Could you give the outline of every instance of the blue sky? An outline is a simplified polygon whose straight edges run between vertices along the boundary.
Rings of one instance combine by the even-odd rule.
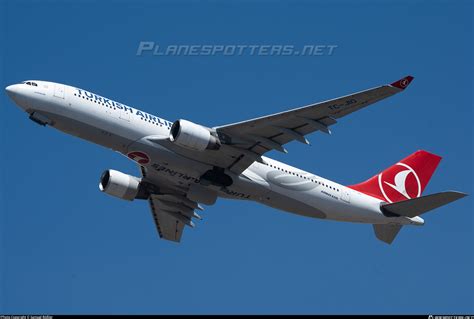
[[[408,90],[339,121],[331,136],[316,133],[308,137],[313,145],[288,144],[289,155],[270,153],[275,158],[346,185],[362,181],[420,148],[444,156],[425,193],[454,189],[472,194],[473,6],[470,1],[400,1],[261,1],[257,2],[173,1],[0,1],[2,69],[0,73],[3,86],[28,79],[43,79],[77,86],[174,121],[181,117],[213,127],[339,96],[394,81],[408,74],[416,76]],[[473,203],[471,196],[425,215],[425,227],[405,227],[391,247],[375,239],[371,226],[310,219],[278,211],[254,203],[221,200],[205,211],[196,229],[187,229],[181,245],[159,240],[146,201],[124,202],[99,192],[97,184],[103,169],[112,168],[139,175],[135,164],[116,153],[51,129],[35,125],[2,93],[0,112],[1,129],[0,256],[0,313],[419,313],[474,313]],[[154,41],[160,44],[239,44],[338,45],[332,56],[135,56],[140,41]]]

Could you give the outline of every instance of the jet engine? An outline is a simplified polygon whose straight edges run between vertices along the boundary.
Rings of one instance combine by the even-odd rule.
[[[210,129],[186,120],[181,119],[174,122],[171,128],[169,138],[171,142],[184,148],[196,151],[212,150],[216,150],[220,148],[220,142],[218,138],[211,134],[211,130]]]
[[[102,175],[100,179],[99,188],[101,191],[113,196],[123,199],[131,201],[136,198],[141,197],[139,196],[140,187],[140,183],[141,179],[115,170],[110,169],[105,171]]]

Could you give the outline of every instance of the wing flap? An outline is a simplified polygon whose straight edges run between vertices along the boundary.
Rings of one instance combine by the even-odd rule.
[[[176,242],[180,242],[183,231],[185,224],[174,216],[170,215],[165,211],[158,208],[155,204],[155,201],[151,196],[149,200],[154,221],[158,231],[160,238]]]
[[[330,126],[337,123],[337,119],[349,114],[404,90],[412,80],[412,76],[408,76],[389,85],[385,85],[334,99],[266,116],[214,128],[221,139],[231,148],[244,150],[248,153],[242,152],[230,166],[226,167],[236,173],[240,173],[255,161],[255,157],[274,149],[285,152],[283,145],[291,141],[296,140],[308,144],[304,136],[316,131],[321,131],[325,133],[330,133]]]
[[[157,229],[160,238],[176,242],[180,242],[185,226],[195,227],[192,218],[203,219],[194,210],[204,210],[202,206],[197,202],[192,200],[187,197],[188,188],[184,187],[174,187],[162,179],[152,171],[149,171],[145,166],[139,166],[144,181],[152,185],[153,193],[149,196],[148,200],[152,214],[153,219]]]
[[[202,219],[193,209],[202,209],[198,204],[178,194],[175,195],[171,194],[165,194],[161,195],[150,195],[149,200],[153,218],[159,234],[160,238],[176,242],[180,242],[185,225],[192,227],[195,226],[192,220],[192,218]]]
[[[232,131],[235,127],[246,132],[254,130],[259,130],[261,126],[265,126],[269,124],[285,124],[285,127],[290,126],[296,127],[304,121],[299,120],[298,117],[302,118],[319,119],[328,118],[337,119],[376,102],[393,95],[402,91],[402,89],[389,85],[385,85],[348,95],[338,98],[321,102],[266,116],[227,125],[215,127],[217,130],[226,131]]]

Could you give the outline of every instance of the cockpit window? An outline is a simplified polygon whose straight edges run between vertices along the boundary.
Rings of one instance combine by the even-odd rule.
[[[21,82],[27,85],[33,86],[37,87],[38,86],[37,83],[29,81],[25,81],[27,82]]]

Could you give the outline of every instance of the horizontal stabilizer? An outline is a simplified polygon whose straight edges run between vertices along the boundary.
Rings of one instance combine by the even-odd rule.
[[[381,207],[382,211],[401,216],[412,217],[418,216],[439,207],[464,197],[468,195],[460,192],[450,191],[445,192],[437,193],[394,203],[386,204]]]
[[[373,226],[376,237],[380,240],[388,244],[391,244],[397,235],[400,230],[402,226],[401,225],[381,224],[374,224]]]

